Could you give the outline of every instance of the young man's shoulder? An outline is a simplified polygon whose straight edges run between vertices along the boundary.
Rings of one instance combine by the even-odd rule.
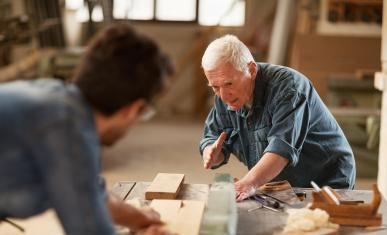
[[[26,81],[18,81],[6,83],[0,85],[0,112],[4,118],[5,117],[35,120],[36,121],[53,121],[56,119],[64,118],[70,113],[81,113],[85,112],[86,105],[83,102],[79,91],[74,85],[69,85],[62,81],[53,79],[36,79],[38,80]]]

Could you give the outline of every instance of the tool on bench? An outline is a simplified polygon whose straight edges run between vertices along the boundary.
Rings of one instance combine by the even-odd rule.
[[[285,204],[289,206],[291,206],[300,202],[300,201],[293,189],[288,181],[284,180],[285,181],[281,181],[271,182],[267,183],[258,188],[256,192],[257,194],[272,198],[280,203]]]
[[[248,210],[248,213],[257,209],[264,208],[277,212],[281,212],[281,211],[283,208],[283,206],[277,201],[269,197],[265,197],[260,195],[254,195],[250,197],[253,200],[259,203],[260,204],[258,207],[251,209]]]
[[[312,202],[310,206],[311,209],[318,208],[326,211],[330,216],[330,220],[334,223],[344,225],[367,226],[380,226],[382,222],[382,215],[378,213],[378,211],[381,201],[381,195],[375,183],[373,186],[373,197],[369,203],[365,203],[361,200],[345,200],[341,197],[339,193],[327,186],[321,188],[313,182],[310,184],[315,188],[315,192],[312,192]]]
[[[305,200],[305,199],[307,195],[305,191],[295,191],[295,193],[299,200],[301,201]]]
[[[330,187],[325,186],[322,188],[321,188],[313,181],[311,181],[311,184],[313,188],[314,188],[316,192],[321,198],[323,200],[327,203],[329,204],[340,205],[340,202],[337,196],[333,192]]]

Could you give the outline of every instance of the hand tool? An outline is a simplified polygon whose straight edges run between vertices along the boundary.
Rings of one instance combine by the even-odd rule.
[[[328,203],[331,204],[339,205],[340,203],[339,199],[336,196],[329,188],[325,186],[321,189],[314,181],[311,181],[311,184],[312,186],[321,198]]]
[[[264,197],[260,195],[254,195],[250,197],[253,200],[259,203],[261,205],[256,208],[255,208],[248,210],[249,212],[263,207],[264,208],[277,212],[281,212],[280,208],[281,209],[283,208],[279,202],[268,198],[269,197]]]

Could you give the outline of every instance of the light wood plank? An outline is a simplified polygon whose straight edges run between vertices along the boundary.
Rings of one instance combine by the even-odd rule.
[[[174,233],[188,235],[195,235],[199,234],[200,227],[205,205],[205,202],[201,201],[183,200],[162,200],[156,199],[152,201],[150,206],[155,210],[160,213],[161,220],[165,222],[165,228]]]
[[[145,197],[147,200],[158,199],[175,199],[177,196],[183,184],[184,178],[184,174],[158,173],[153,181],[146,191],[145,193]]]

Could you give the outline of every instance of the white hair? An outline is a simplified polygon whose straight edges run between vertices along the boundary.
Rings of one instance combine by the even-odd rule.
[[[239,71],[244,72],[248,71],[248,63],[254,61],[254,59],[251,53],[245,44],[244,44],[235,36],[229,34],[216,39],[210,43],[205,52],[202,58],[202,68],[206,71],[212,70],[216,68],[220,63],[230,63],[235,69]]]

